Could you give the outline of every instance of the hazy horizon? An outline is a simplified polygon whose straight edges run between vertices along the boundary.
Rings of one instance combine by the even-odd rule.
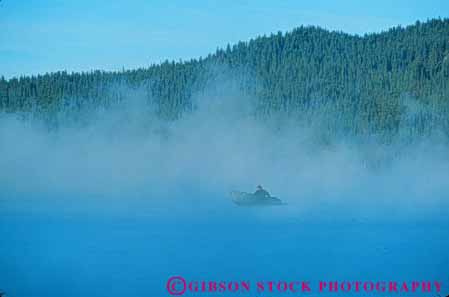
[[[48,207],[58,212],[67,210],[66,206],[86,212],[124,209],[131,211],[137,201],[147,209],[161,211],[169,217],[174,210],[187,209],[187,217],[193,210],[192,202],[202,204],[198,211],[231,206],[229,192],[233,190],[251,191],[259,183],[290,203],[284,215],[322,217],[315,212],[320,209],[336,219],[360,218],[358,214],[374,219],[389,220],[394,212],[396,218],[435,219],[444,220],[445,212],[440,207],[446,205],[448,159],[445,153],[447,144],[437,131],[428,137],[404,143],[399,138],[391,143],[378,142],[375,137],[367,137],[365,143],[337,136],[323,142],[322,122],[329,119],[319,117],[319,110],[315,111],[313,118],[296,119],[280,115],[262,120],[254,117],[255,99],[244,95],[236,88],[232,77],[223,76],[192,98],[197,108],[174,121],[165,121],[155,116],[155,107],[145,94],[134,89],[122,89],[125,99],[107,108],[100,107],[83,110],[73,118],[61,116],[56,127],[48,129],[41,120],[0,112],[0,167],[5,169],[0,175],[0,190],[4,209],[27,211],[26,203],[42,202],[34,206],[34,210]],[[407,105],[413,105],[412,113],[421,108],[417,102],[407,101]],[[344,207],[345,211],[330,210],[329,205]],[[65,205],[56,202],[64,196]],[[62,209],[52,207],[53,202]]]

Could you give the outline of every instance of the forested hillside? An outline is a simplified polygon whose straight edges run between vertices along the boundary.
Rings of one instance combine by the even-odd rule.
[[[158,116],[168,119],[175,119],[196,108],[191,99],[193,94],[199,94],[225,70],[236,81],[242,94],[257,98],[255,113],[260,116],[268,116],[279,112],[292,117],[311,119],[315,116],[326,119],[323,127],[332,133],[357,134],[395,135],[399,132],[414,135],[428,134],[435,130],[449,131],[449,19],[438,19],[403,27],[396,27],[384,32],[362,36],[351,35],[340,32],[332,32],[316,27],[301,27],[289,32],[260,37],[220,49],[206,57],[188,61],[174,62],[169,61],[146,68],[116,72],[95,71],[86,73],[74,73],[60,72],[41,75],[0,80],[0,110],[7,113],[18,112],[44,116],[50,119],[54,113],[68,114],[87,107],[104,106],[123,99],[123,87],[143,90],[143,95],[156,102]]]

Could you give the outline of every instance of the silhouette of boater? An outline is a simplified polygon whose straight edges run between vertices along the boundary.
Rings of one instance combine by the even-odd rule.
[[[234,203],[240,206],[252,206],[275,205],[286,205],[279,198],[271,196],[261,185],[257,185],[257,190],[253,193],[249,193],[238,191],[231,191],[230,194]]]
[[[259,198],[266,198],[271,197],[269,193],[264,189],[263,188],[260,184],[259,186],[258,184],[257,189],[254,193],[255,196]]]

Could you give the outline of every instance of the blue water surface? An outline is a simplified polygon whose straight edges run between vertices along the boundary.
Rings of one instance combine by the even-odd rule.
[[[335,293],[318,294],[316,285],[320,280],[335,281],[354,280],[389,281],[438,280],[443,283],[442,295],[449,292],[449,221],[439,218],[368,219],[339,215],[344,209],[332,208],[319,215],[319,209],[302,217],[289,214],[289,205],[278,208],[239,208],[224,197],[220,203],[205,206],[203,199],[198,207],[177,205],[175,200],[164,204],[152,205],[144,200],[130,200],[130,204],[122,203],[112,212],[106,200],[101,200],[105,207],[87,205],[67,206],[67,202],[51,203],[38,199],[16,208],[3,208],[0,212],[0,289],[12,297],[101,296],[169,296],[165,284],[171,276],[183,276],[186,280],[227,281],[280,281],[306,280],[311,282],[314,291],[306,295],[339,295]],[[233,293],[197,293],[187,292],[186,296],[241,295]],[[296,296],[301,294],[273,292],[264,296]],[[247,296],[265,295],[251,292],[241,294]],[[437,296],[434,292],[423,295]]]

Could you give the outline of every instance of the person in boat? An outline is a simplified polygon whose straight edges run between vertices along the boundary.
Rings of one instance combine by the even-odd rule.
[[[266,198],[270,197],[270,194],[264,189],[263,188],[260,184],[259,186],[258,184],[257,189],[254,193],[255,196],[259,198]]]

